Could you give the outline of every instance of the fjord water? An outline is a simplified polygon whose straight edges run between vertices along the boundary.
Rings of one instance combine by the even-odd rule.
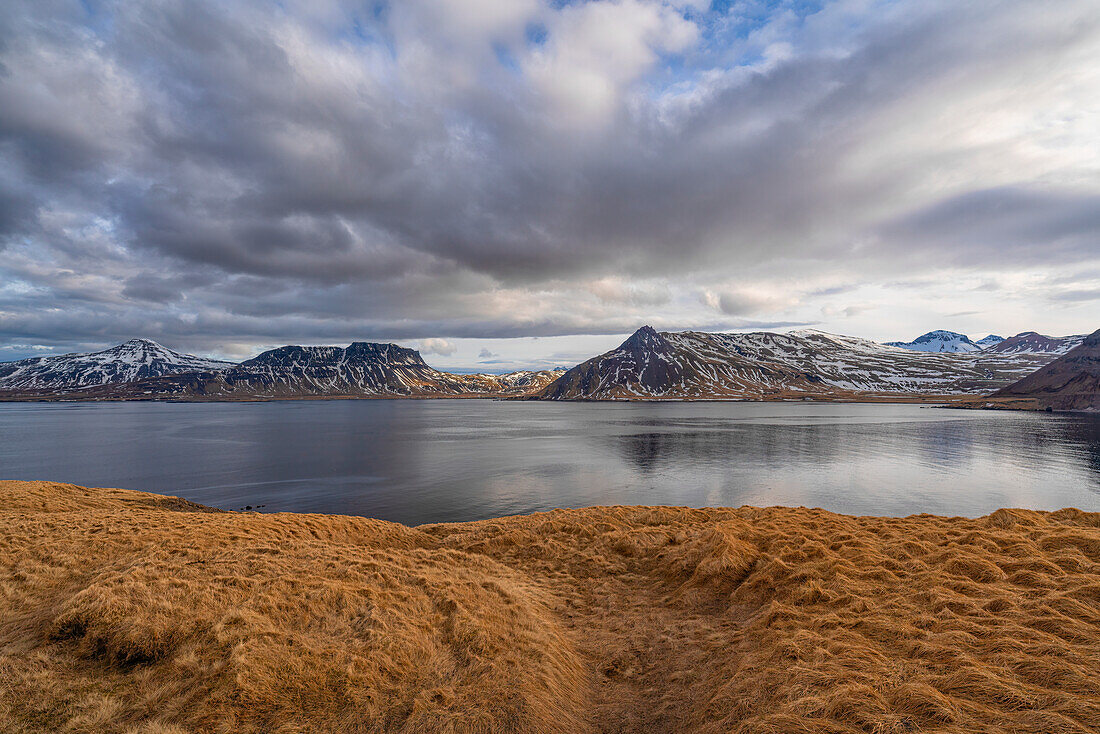
[[[1100,416],[947,410],[910,405],[778,403],[545,403],[468,400],[346,400],[198,404],[194,403],[0,404],[0,479],[48,479],[92,486],[129,488],[176,495],[218,508],[356,514],[412,524],[478,519],[564,507],[616,504],[657,504],[693,506],[804,505],[850,514],[903,515],[918,513],[975,516],[1003,507],[1100,509]]]

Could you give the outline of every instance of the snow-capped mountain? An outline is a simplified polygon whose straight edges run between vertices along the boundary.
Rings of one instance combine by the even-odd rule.
[[[989,351],[1006,354],[1045,354],[1064,355],[1085,341],[1086,335],[1076,335],[1061,337],[1051,337],[1039,334],[1033,331],[1028,331],[1016,335],[988,348]]]
[[[862,339],[809,330],[780,334],[765,332],[718,334],[697,332],[659,333],[646,325],[616,349],[576,366],[537,395],[545,399],[717,398],[770,399],[789,397],[851,397],[856,395],[941,394],[984,393],[1014,381],[1056,358],[1048,354],[988,354],[981,351],[940,353],[909,350]]]
[[[346,347],[285,346],[235,365],[179,354],[140,339],[94,354],[41,358],[0,365],[0,392],[5,398],[246,400],[291,397],[482,397],[529,396],[557,399],[702,398],[756,399],[964,394],[984,394],[1012,383],[1057,358],[1057,350],[1068,350],[1080,337],[1053,339],[1028,332],[983,349],[963,352],[920,351],[807,329],[784,334],[764,332],[717,334],[697,332],[661,333],[644,326],[615,349],[569,370],[523,371],[503,375],[446,373],[428,366],[417,351],[392,344],[356,342]]]
[[[1100,411],[1100,330],[1084,338],[1077,346],[1047,365],[1017,382],[998,391],[989,397],[1021,401],[1020,405],[1010,405],[1010,407],[1028,407],[1057,410],[1079,410]]]
[[[461,375],[438,371],[424,362],[419,352],[393,344],[355,342],[345,348],[322,346],[286,346],[264,352],[256,357],[224,369],[163,376],[85,391],[81,396],[93,399],[214,399],[239,400],[286,397],[445,397],[521,395],[544,387],[562,374],[565,370],[527,371],[498,375],[477,374]]]
[[[447,373],[451,377],[463,382],[470,392],[507,395],[524,394],[543,389],[567,371],[563,367],[554,369],[533,371],[522,370],[498,375],[482,373],[463,375]]]
[[[966,335],[944,330],[935,330],[922,335],[910,342],[888,342],[887,345],[915,351],[927,352],[952,353],[980,351],[982,347],[970,340]]]
[[[990,334],[974,343],[983,349],[1000,343],[1004,341],[1004,337],[998,335]]]
[[[233,364],[176,352],[148,339],[134,339],[102,351],[32,358],[0,364],[0,390],[67,390],[127,382],[172,374],[197,371],[218,371],[229,367]]]
[[[344,394],[366,392],[374,394],[409,394],[434,390],[440,374],[426,364],[417,351],[392,344],[354,342],[346,348],[335,347],[287,346],[265,352],[215,377],[209,386],[220,390],[255,395],[305,394]]]

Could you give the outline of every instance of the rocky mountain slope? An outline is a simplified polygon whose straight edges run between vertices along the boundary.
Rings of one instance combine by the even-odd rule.
[[[122,383],[199,370],[215,372],[231,367],[232,363],[178,353],[147,339],[134,339],[102,351],[33,358],[0,364],[0,390],[16,391],[53,390],[66,390]]]
[[[1005,338],[998,335],[990,334],[983,338],[974,342],[975,344],[984,349],[995,345],[1005,341]]]
[[[1086,335],[1078,335],[1059,337],[1051,337],[1039,334],[1033,331],[1027,331],[1008,338],[988,348],[990,352],[1005,354],[1047,354],[1064,355],[1084,341]]]
[[[991,398],[1020,400],[1030,403],[1012,407],[1030,407],[1055,410],[1100,410],[1100,329],[1084,339],[1079,345],[1047,365],[1017,382],[994,393]]]
[[[424,397],[520,395],[543,388],[562,374],[563,370],[527,371],[499,375],[479,374],[461,375],[442,372],[429,366],[417,351],[392,344],[356,342],[347,347],[287,346],[267,351],[251,359],[224,369],[195,371],[96,387],[66,394],[67,398],[104,399],[253,399],[300,397]]]
[[[525,371],[502,375],[446,373],[430,367],[417,351],[392,344],[356,342],[346,347],[285,346],[235,365],[183,355],[142,339],[92,354],[41,358],[0,365],[0,399],[146,399],[235,400],[306,397],[447,397],[532,396],[552,399],[707,398],[776,399],[804,397],[855,398],[873,396],[985,394],[1015,382],[1056,358],[1083,337],[1049,338],[1028,331],[980,351],[922,351],[811,330],[780,334],[766,332],[719,334],[697,332],[661,333],[644,326],[617,348],[569,370]]]
[[[715,334],[697,332],[659,333],[646,325],[616,349],[576,366],[537,395],[544,399],[717,398],[768,399],[792,397],[851,397],[859,395],[940,394],[984,393],[1013,382],[1056,358],[1052,354],[971,352],[967,353],[920,352],[881,344],[872,341],[810,330],[779,334],[766,332]]]
[[[965,335],[954,332],[942,330],[935,330],[922,335],[911,342],[888,342],[887,345],[917,351],[947,353],[980,351],[983,347],[972,341]]]

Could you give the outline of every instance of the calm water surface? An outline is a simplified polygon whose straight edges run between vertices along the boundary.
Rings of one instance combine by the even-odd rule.
[[[183,404],[153,403],[57,404],[0,404],[0,478],[60,480],[90,486],[124,487],[178,495],[200,503],[230,509],[264,505],[263,511],[299,511],[367,515],[411,524],[475,519],[563,507],[603,504],[665,504],[694,506],[803,505],[856,514],[902,515],[921,512],[974,516],[1005,506],[1052,509],[1068,506],[1100,511],[1100,417],[944,410],[907,405],[854,405],[783,403],[658,403],[586,404],[440,400]]]

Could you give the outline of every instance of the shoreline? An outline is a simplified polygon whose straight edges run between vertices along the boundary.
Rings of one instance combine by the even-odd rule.
[[[598,507],[413,527],[352,516],[218,511],[165,495],[42,482],[0,482],[0,597],[0,729],[13,732],[78,731],[166,734],[227,728],[248,733],[274,730],[611,732],[624,730],[776,732],[1096,730],[1100,722],[1100,513],[1004,509],[976,518],[847,516],[809,508]]]
[[[974,397],[970,395],[878,394],[851,397],[822,395],[801,397],[754,398],[750,397],[658,397],[546,399],[529,396],[479,394],[474,395],[319,395],[232,397],[219,398],[115,397],[111,398],[59,396],[0,396],[0,403],[122,403],[145,402],[168,403],[215,403],[356,400],[479,400],[509,402],[556,403],[684,403],[707,402],[734,403],[821,403],[864,404],[869,403],[934,405],[957,402]]]
[[[1092,409],[1056,410],[1042,407],[1030,401],[1015,399],[993,399],[968,395],[880,395],[853,397],[820,396],[797,398],[748,398],[728,397],[670,398],[648,397],[595,399],[544,399],[527,396],[499,395],[382,396],[378,395],[284,396],[220,398],[87,398],[22,396],[0,396],[0,403],[100,404],[131,403],[198,404],[227,403],[265,403],[307,401],[405,401],[409,400],[432,401],[471,400],[560,404],[617,404],[640,403],[676,404],[685,403],[761,403],[920,405],[924,407],[963,410],[1034,412],[1075,415],[1094,415],[1100,412]]]

